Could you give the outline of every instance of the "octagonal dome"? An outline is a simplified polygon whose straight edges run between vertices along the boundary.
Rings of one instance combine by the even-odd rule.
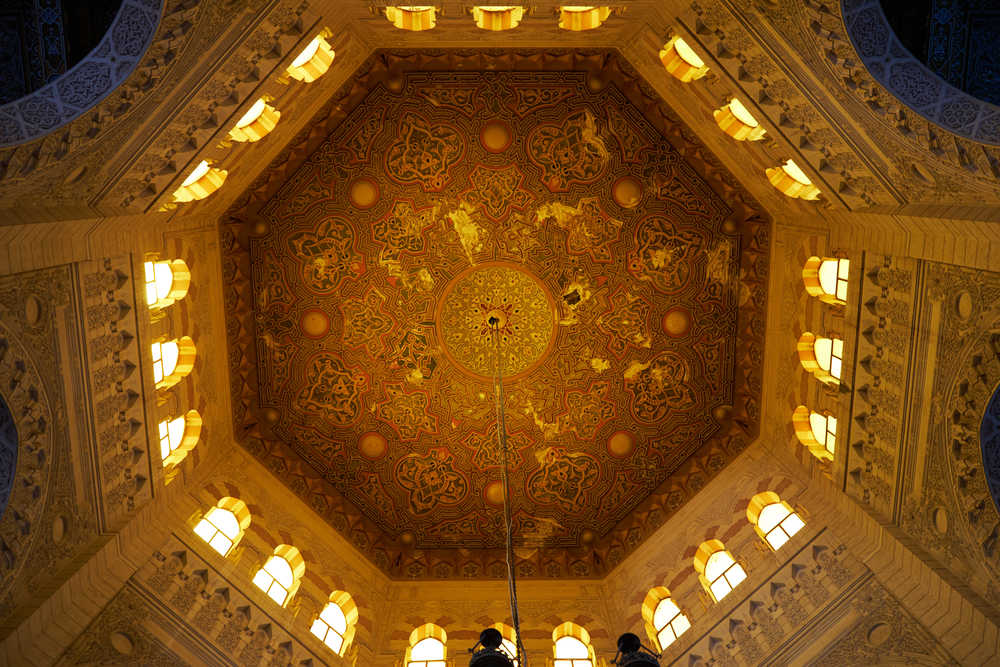
[[[494,395],[498,343],[504,385],[513,526],[522,576],[599,576],[657,526],[757,435],[768,247],[768,225],[751,200],[613,53],[531,53],[494,56],[470,52],[444,54],[378,53],[230,213],[222,232],[236,432],[244,445],[388,573],[406,577],[503,576],[503,497]]]

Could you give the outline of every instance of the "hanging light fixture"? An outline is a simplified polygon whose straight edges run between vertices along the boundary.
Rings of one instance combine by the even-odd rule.
[[[477,5],[472,8],[472,16],[478,28],[493,31],[502,31],[517,27],[522,19],[525,11],[523,6],[497,6]]]
[[[638,636],[633,633],[624,633],[617,640],[618,652],[615,659],[611,663],[623,667],[640,667],[646,665],[659,665],[659,661],[656,655],[650,650],[642,645]]]
[[[504,648],[502,634],[496,628],[486,628],[481,632],[479,641],[471,650],[472,656],[468,667],[514,667],[513,657]]]
[[[436,6],[408,5],[404,6],[385,6],[385,14],[388,20],[397,28],[412,31],[422,31],[432,29],[436,26]]]
[[[202,160],[185,179],[177,190],[173,194],[173,203],[182,203],[204,199],[219,189],[224,182],[228,173],[224,170],[212,167],[207,160]]]
[[[687,83],[702,78],[710,70],[698,54],[679,36],[673,36],[659,52],[659,57],[666,70],[673,76],[682,82]]]
[[[786,196],[808,200],[817,200],[820,194],[819,188],[815,186],[805,173],[793,160],[788,159],[783,166],[767,169],[765,173],[772,185]]]
[[[229,137],[232,141],[241,142],[256,142],[272,131],[280,118],[280,112],[270,105],[267,98],[262,97],[257,99],[254,103],[229,132]]]

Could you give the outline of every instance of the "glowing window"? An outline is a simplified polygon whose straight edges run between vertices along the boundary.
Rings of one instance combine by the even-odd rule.
[[[327,72],[335,57],[335,52],[325,37],[330,35],[325,29],[321,34],[316,36],[295,58],[286,69],[289,76],[305,83],[311,83]],[[277,123],[277,111],[273,121]]]
[[[783,166],[766,169],[765,173],[768,179],[774,187],[789,197],[810,200],[816,200],[820,194],[819,188],[814,185],[808,176],[793,160],[788,159]]]
[[[524,15],[524,8],[520,6],[481,6],[473,6],[472,13],[473,18],[478,28],[493,31],[500,31],[512,29],[518,26]]]
[[[204,159],[192,170],[172,196],[174,203],[201,200],[218,190],[225,181],[229,172],[213,167]]]
[[[798,406],[793,413],[793,424],[798,438],[814,455],[823,460],[830,460],[834,459],[837,428],[837,419],[831,415],[826,415],[811,411],[804,406]]]
[[[678,637],[690,627],[690,622],[671,598],[667,597],[659,602],[653,614],[652,624],[656,632],[656,637],[661,650],[673,643]]]
[[[755,495],[748,506],[747,513],[748,520],[753,524],[758,535],[762,537],[773,550],[778,550],[782,546],[803,527],[804,523],[797,513],[774,492],[767,491]]]
[[[177,383],[191,371],[195,360],[196,351],[193,341],[188,337],[182,337],[181,339],[168,341],[160,341],[152,343],[151,350],[153,377],[157,388],[161,389],[169,387]]]
[[[589,633],[582,627],[571,622],[565,622],[556,627],[553,633],[554,647],[554,667],[593,667],[594,653],[590,643]]]
[[[699,572],[699,580],[715,601],[721,600],[746,578],[745,570],[732,556],[720,540],[709,540],[700,546],[694,560],[695,569]]]
[[[251,516],[245,503],[238,499],[230,497],[224,497],[212,508],[203,517],[193,529],[196,534],[222,556],[227,556],[231,550],[240,540],[251,522]]]
[[[592,667],[592,664],[587,647],[583,642],[574,637],[566,636],[557,640],[555,644],[555,667]]]
[[[820,380],[829,384],[839,384],[842,372],[844,347],[842,339],[817,336],[809,332],[804,332],[799,340],[797,346],[800,361],[805,369],[813,374]]]
[[[173,260],[171,261],[150,261],[144,263],[146,304],[151,309],[160,309],[166,307],[183,298],[187,293],[190,282],[190,274],[186,265],[182,260]]]
[[[344,592],[334,592],[330,597],[328,602],[320,614],[313,622],[310,631],[338,655],[342,655],[350,643],[358,617],[357,608],[350,595]]]
[[[709,70],[708,66],[681,36],[673,36],[662,48],[659,53],[660,60],[666,71],[682,82],[687,83],[702,78]]]
[[[386,17],[396,28],[413,31],[420,31],[432,29],[436,26],[436,8],[432,6],[386,6],[385,11]]]
[[[253,583],[279,605],[283,606],[294,593],[305,568],[304,561],[296,548],[289,545],[279,545],[261,569],[257,571],[253,579]]]
[[[161,452],[161,459],[164,466],[175,464],[182,460],[194,447],[198,441],[202,425],[200,414],[194,409],[180,418],[163,420],[159,423],[158,429]]]
[[[597,28],[610,16],[611,11],[610,7],[604,6],[560,6],[560,14],[559,27],[571,31],[582,31]]]
[[[825,302],[845,306],[847,298],[849,267],[849,259],[821,258],[813,256],[809,258],[804,265],[802,274],[807,293]]]

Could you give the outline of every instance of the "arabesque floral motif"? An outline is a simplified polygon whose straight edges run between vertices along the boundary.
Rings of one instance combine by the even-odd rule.
[[[550,446],[535,453],[541,467],[529,476],[527,483],[527,492],[534,501],[543,504],[555,504],[567,511],[578,511],[586,499],[586,491],[598,483],[599,465],[594,457],[583,452],[571,453],[566,452],[564,447]]]
[[[455,469],[452,456],[446,448],[430,450],[429,455],[411,454],[401,459],[396,469],[396,478],[399,484],[409,492],[409,509],[413,514],[422,515],[434,509],[438,504],[453,505],[463,500],[467,494],[469,485],[464,476]]]
[[[528,156],[544,170],[543,182],[551,192],[565,192],[572,183],[590,183],[602,175],[609,160],[609,154],[603,139],[598,134],[594,117],[587,109],[568,116],[563,125],[540,125],[528,138]]]
[[[638,421],[650,424],[661,423],[671,412],[692,410],[698,402],[690,384],[691,374],[688,362],[675,352],[664,352],[648,364],[640,365],[631,381],[626,381],[626,386],[633,396],[631,403],[631,411]]]
[[[340,358],[331,354],[323,353],[312,359],[307,371],[305,385],[296,398],[295,407],[306,413],[318,414],[335,425],[345,426],[354,422],[361,410],[361,393],[367,383],[366,378],[362,372],[349,370]]]
[[[704,264],[704,259],[706,240],[703,234],[694,228],[677,229],[667,217],[652,215],[641,221],[636,231],[636,251],[629,263],[629,270],[640,280],[649,280],[658,291],[668,294],[674,294],[684,290],[692,279],[693,269]]]
[[[386,156],[386,171],[390,176],[403,183],[419,182],[425,191],[438,191],[444,188],[450,179],[448,171],[464,154],[465,146],[460,133],[452,127],[442,124],[431,124],[416,114],[407,114],[401,122],[399,131],[400,139],[390,147]]]
[[[303,278],[308,287],[319,293],[329,293],[335,291],[347,277],[359,275],[364,269],[364,262],[362,257],[354,252],[354,235],[349,222],[337,217],[327,217],[313,230],[295,232],[288,237],[288,245],[294,256],[301,265]]]

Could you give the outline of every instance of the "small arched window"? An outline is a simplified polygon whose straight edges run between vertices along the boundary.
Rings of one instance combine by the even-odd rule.
[[[251,515],[245,503],[237,498],[229,497],[224,497],[200,519],[193,531],[223,557],[227,556],[235,545],[239,543],[251,522]]]
[[[672,599],[670,592],[667,588],[661,586],[653,589],[648,593],[642,607],[642,615],[644,619],[647,633],[659,650],[663,651],[691,626],[690,622]]]
[[[273,554],[257,572],[253,579],[253,583],[279,605],[284,606],[295,592],[305,571],[305,563],[298,549],[293,546],[283,544],[276,547]]]
[[[843,340],[838,338],[821,337],[805,331],[800,337],[797,345],[797,349],[802,366],[820,380],[827,384],[838,385],[841,377],[843,360]]]
[[[581,626],[567,621],[556,627],[553,633],[554,649],[554,667],[593,667],[596,657],[590,642],[589,633]]]
[[[611,14],[611,8],[607,6],[585,6],[569,5],[560,7],[559,28],[571,31],[581,31],[599,28]]]
[[[196,349],[192,339],[186,336],[176,340],[152,342],[151,349],[154,381],[157,389],[166,389],[176,384],[188,374],[193,368],[196,356]]]
[[[754,496],[748,506],[747,517],[760,537],[774,550],[778,550],[803,527],[804,523],[797,513],[775,493],[770,491],[765,491]]]
[[[198,442],[202,426],[202,419],[197,410],[190,410],[183,416],[173,419],[164,420],[159,423],[158,428],[162,461],[164,466],[175,465],[184,459],[189,452],[195,447]]]
[[[406,667],[446,667],[446,646],[447,636],[444,630],[438,626],[430,623],[424,625],[414,629],[410,636],[409,646],[406,653]]]
[[[803,268],[802,274],[806,290],[809,295],[814,296],[827,303],[839,305],[846,305],[848,284],[849,266],[849,259],[823,258],[813,256],[808,259]]]
[[[148,307],[152,310],[162,309],[185,297],[189,289],[191,276],[185,261],[177,259],[170,261],[149,261],[144,263],[146,302]]]
[[[813,455],[822,460],[834,460],[837,426],[837,419],[829,414],[821,414],[799,405],[793,413],[793,425],[799,440]]]
[[[311,632],[337,654],[342,656],[353,638],[358,617],[357,607],[350,595],[342,591],[335,591],[330,597],[328,602],[310,628]]]
[[[704,587],[716,602],[721,600],[746,578],[745,570],[733,557],[720,540],[712,539],[701,544],[694,558],[694,566],[699,575],[699,579]]]

